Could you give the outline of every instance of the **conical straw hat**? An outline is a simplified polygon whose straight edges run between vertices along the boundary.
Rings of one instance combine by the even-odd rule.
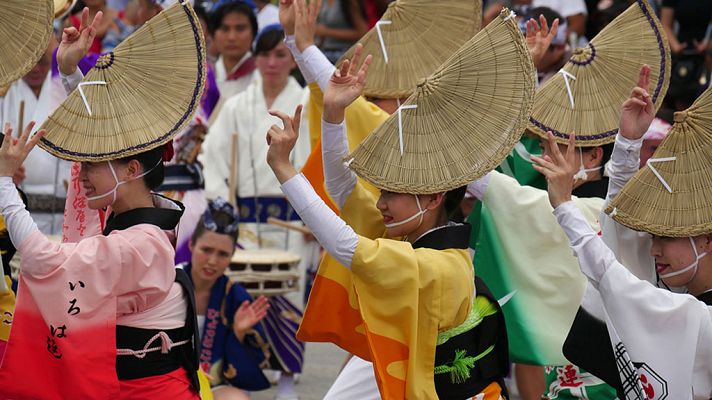
[[[77,0],[54,0],[54,18],[59,19],[64,17],[71,11],[75,4],[76,4]]]
[[[31,70],[40,58],[46,51],[52,32],[52,24],[54,13],[54,8],[52,0],[5,0],[0,8],[0,86],[7,85],[22,77]]]
[[[571,58],[558,74],[547,81],[537,91],[528,130],[542,137],[546,137],[546,131],[551,130],[559,143],[567,143],[569,134],[576,133],[577,146],[596,146],[613,142],[618,129],[621,107],[636,84],[640,68],[644,63],[651,67],[651,96],[657,110],[661,105],[668,87],[670,72],[670,54],[663,28],[646,0],[638,0],[601,31],[585,48],[576,49]],[[567,89],[567,82],[570,88],[571,98]]]
[[[206,68],[205,46],[199,21],[191,5],[176,4],[157,15],[126,39],[112,52],[102,56],[80,84],[47,120],[43,126],[48,131],[39,143],[41,147],[60,158],[78,161],[102,161],[116,159],[147,151],[167,142],[189,122],[199,106],[205,82]]]
[[[533,100],[535,83],[534,68],[523,37],[513,17],[506,10],[455,53],[432,75],[419,85],[401,108],[372,133],[351,155],[350,167],[361,177],[381,189],[401,193],[424,194],[441,192],[462,186],[480,177],[498,165],[512,149],[524,130]],[[399,121],[402,121],[402,143],[399,132]]]
[[[616,221],[632,229],[666,237],[689,237],[712,233],[712,141],[712,88],[708,88],[688,110],[676,113],[673,127],[644,168],[635,175],[615,198],[606,210]]]
[[[364,54],[371,54],[373,58],[365,84],[363,94],[370,97],[387,98],[404,98],[410,96],[418,83],[433,73],[448,58],[479,31],[482,17],[482,0],[453,0],[443,1],[421,0],[397,0],[392,2],[376,26],[358,41],[364,46]],[[346,58],[351,59],[355,49],[354,45],[339,61],[338,66]]]

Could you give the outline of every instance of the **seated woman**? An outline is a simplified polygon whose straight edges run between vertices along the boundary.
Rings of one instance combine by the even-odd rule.
[[[259,322],[265,317],[269,304],[263,295],[253,302],[251,297],[242,286],[233,283],[224,273],[230,262],[237,240],[239,216],[231,205],[220,198],[210,202],[194,231],[190,242],[191,262],[179,265],[187,272],[194,287],[200,344],[198,349],[201,369],[210,377],[214,399],[249,399],[244,390],[254,391],[269,388],[270,384],[261,371],[262,365],[269,356],[269,351]]]
[[[675,116],[676,123],[647,166],[634,176],[638,163],[636,159],[621,162],[617,155],[638,154],[646,126],[633,133],[622,125],[616,147],[628,145],[629,151],[614,151],[612,162],[620,167],[610,181],[633,179],[618,193],[623,184],[609,190],[610,204],[606,211],[615,222],[608,230],[604,227],[603,236],[614,235],[614,248],[620,248],[624,245],[638,249],[648,248],[655,261],[656,270],[665,285],[687,288],[689,294],[679,294],[658,288],[638,278],[629,271],[634,265],[622,265],[600,237],[585,222],[580,212],[570,200],[574,169],[572,164],[574,149],[573,137],[564,154],[554,144],[553,135],[549,135],[550,156],[533,159],[538,163],[537,169],[547,176],[549,197],[556,217],[569,238],[583,273],[600,293],[611,342],[616,350],[616,362],[625,393],[635,393],[640,398],[709,399],[712,394],[712,353],[708,344],[712,338],[712,258],[706,256],[712,251],[712,228],[710,214],[701,210],[710,207],[709,171],[710,165],[709,152],[712,147],[712,136],[708,126],[701,124],[698,118],[708,118],[712,110],[712,90],[707,90],[690,109]],[[653,117],[649,94],[641,89],[629,102],[649,114],[648,123]],[[638,257],[627,257],[626,263],[642,263],[648,259],[642,254]],[[650,233],[648,237],[630,230]],[[620,356],[627,352],[628,360]]]

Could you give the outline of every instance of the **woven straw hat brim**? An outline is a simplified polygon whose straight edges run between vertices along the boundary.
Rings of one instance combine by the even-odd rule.
[[[205,46],[199,21],[192,7],[187,3],[183,5],[178,3],[157,15],[126,39],[112,52],[102,56],[80,84],[47,120],[42,127],[47,131],[40,143],[41,147],[59,158],[78,161],[103,161],[121,158],[150,150],[169,141],[188,124],[199,106],[206,79],[206,67]]]
[[[388,98],[405,98],[412,94],[417,84],[430,75],[448,58],[479,31],[482,17],[482,0],[453,0],[443,1],[421,0],[398,0],[391,3],[378,24],[358,41],[364,46],[363,54],[371,54],[373,58],[362,94],[369,97]],[[346,58],[351,59],[355,49],[355,45],[338,61],[337,66]],[[388,58],[387,63],[379,36],[379,29]]]
[[[648,232],[658,236],[669,237],[691,237],[712,233],[712,140],[712,88],[708,88],[688,110],[675,114],[675,123],[647,165],[636,174],[610,204],[606,211],[618,222],[634,230]],[[662,178],[656,177],[655,170]],[[670,191],[664,185],[669,185]]]
[[[54,18],[59,19],[64,17],[71,11],[75,4],[76,4],[77,0],[54,0]]]
[[[52,0],[5,0],[0,9],[0,56],[0,86],[8,85],[22,77],[34,67],[37,62],[47,50],[52,31],[52,24],[54,16],[54,6]]]
[[[578,146],[597,146],[613,142],[618,129],[621,107],[636,84],[640,68],[644,63],[650,66],[651,94],[656,110],[661,106],[668,87],[670,75],[670,52],[663,28],[646,0],[638,0],[601,31],[585,48],[577,49],[562,70],[576,78],[567,78],[561,72],[544,83],[537,91],[528,130],[544,138],[550,129],[559,143],[566,144],[570,134],[575,133]],[[566,85],[568,79],[574,103],[572,108]]]
[[[464,185],[480,177],[497,166],[509,153],[524,131],[533,100],[535,83],[534,68],[522,35],[513,19],[503,13],[456,52],[431,76],[418,86],[414,93],[404,104],[401,111],[391,116],[364,141],[351,155],[350,168],[367,181],[381,189],[399,193],[424,194],[444,192]],[[400,151],[399,118],[403,128],[403,156]]]

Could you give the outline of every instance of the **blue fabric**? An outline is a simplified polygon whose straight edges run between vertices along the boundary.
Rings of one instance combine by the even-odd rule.
[[[199,360],[201,368],[215,376],[214,369],[219,368],[217,372],[224,382],[243,390],[254,391],[263,390],[269,388],[270,384],[262,371],[261,365],[266,362],[266,355],[262,345],[265,336],[260,324],[255,326],[254,333],[246,335],[244,343],[240,343],[232,330],[234,314],[244,300],[252,301],[251,297],[241,285],[231,283],[226,276],[222,276],[215,283],[212,288],[206,313],[206,319],[199,348]],[[191,279],[191,263],[187,263],[182,266]],[[213,386],[223,382],[212,382]]]
[[[273,197],[266,196],[262,196],[257,198],[253,197],[241,197],[237,199],[241,223],[266,223],[268,217],[272,217],[287,221],[301,221],[298,215],[294,210],[286,199],[287,198],[277,196]]]

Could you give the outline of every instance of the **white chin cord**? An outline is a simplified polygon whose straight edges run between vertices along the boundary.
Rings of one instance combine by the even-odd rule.
[[[418,226],[419,228],[423,221],[423,215],[428,211],[427,209],[423,210],[421,207],[418,195],[414,195],[415,197],[417,206],[419,211],[410,217],[402,221],[390,223],[391,224],[385,224],[385,228],[391,228],[400,226],[408,223],[414,220],[420,216],[420,220]]]
[[[690,236],[689,239],[696,257],[696,260],[690,265],[684,269],[666,274],[660,275],[660,278],[664,279],[674,277],[685,273],[694,268],[695,271],[690,279],[687,283],[688,283],[694,278],[696,274],[699,261],[709,253],[705,252],[700,255],[697,250],[693,239]]]
[[[97,196],[87,197],[87,201],[92,201],[100,199],[112,195],[114,196],[110,205],[113,205],[116,200],[117,191],[120,185],[124,184],[133,180],[141,178],[147,175],[161,163],[163,162],[160,160],[155,166],[139,175],[130,179],[126,181],[119,181],[112,164],[111,161],[107,161],[111,172],[116,183],[113,189],[106,193]]]
[[[575,182],[576,180],[587,181],[588,177],[587,173],[596,171],[601,170],[602,166],[587,169],[584,167],[583,160],[582,148],[580,147],[579,146],[580,158],[580,168],[573,178],[574,178]]]

